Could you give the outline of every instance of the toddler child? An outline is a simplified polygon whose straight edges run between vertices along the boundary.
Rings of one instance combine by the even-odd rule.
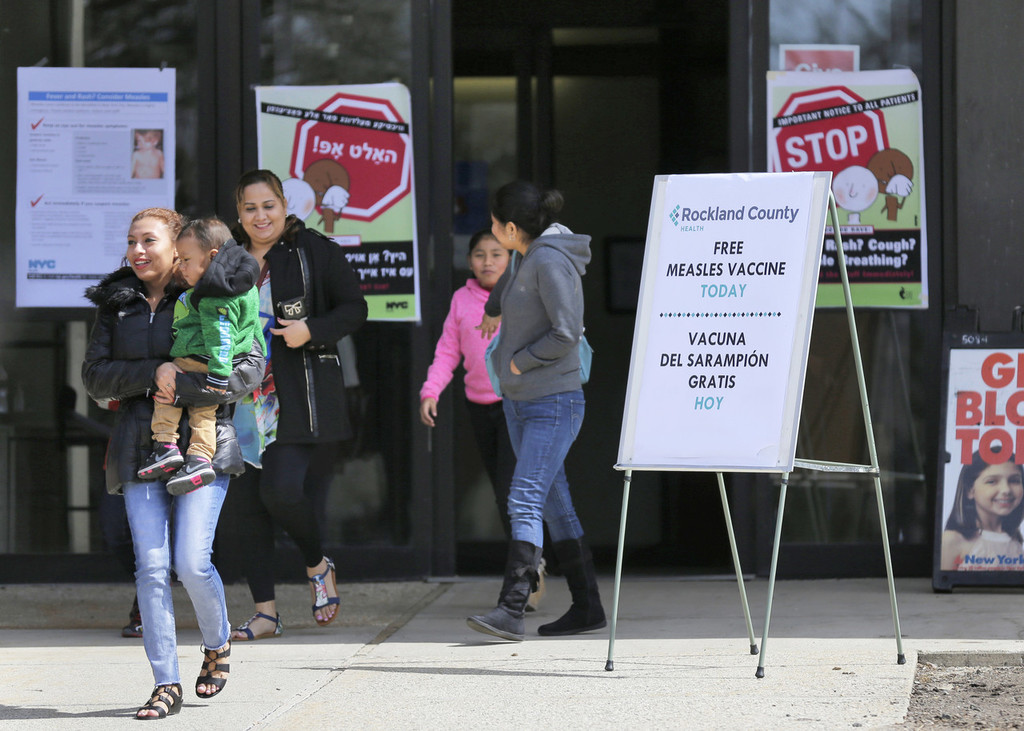
[[[212,391],[225,392],[235,357],[249,353],[254,337],[263,338],[256,284],[259,273],[257,261],[234,241],[226,225],[215,217],[188,222],[183,228],[176,242],[180,273],[190,288],[180,295],[175,306],[173,330],[175,339],[171,352],[175,364],[181,371],[207,373],[207,387]],[[168,477],[167,490],[173,495],[185,494],[212,482],[216,476],[211,462],[216,449],[216,405],[188,408],[191,437],[184,459],[177,444],[182,407],[156,402],[151,425],[155,447],[150,457],[138,472],[140,480],[153,480]]]

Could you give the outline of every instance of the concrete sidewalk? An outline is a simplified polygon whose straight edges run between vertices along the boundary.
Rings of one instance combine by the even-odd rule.
[[[991,590],[933,594],[927,578],[896,581],[907,664],[899,666],[886,584],[882,579],[786,582],[777,584],[763,680],[754,678],[759,658],[751,655],[736,581],[626,578],[622,585],[613,672],[606,672],[609,630],[567,638],[538,638],[535,627],[560,615],[569,602],[564,580],[552,579],[539,612],[528,616],[526,643],[493,642],[468,628],[463,618],[494,606],[499,579],[349,585],[342,587],[343,616],[328,628],[317,628],[310,618],[308,591],[299,585],[279,586],[279,605],[287,627],[283,638],[233,645],[231,679],[217,699],[198,700],[191,689],[201,661],[200,640],[184,591],[175,589],[185,707],[166,722],[180,729],[432,728],[566,729],[623,728],[888,728],[899,725],[906,714],[918,653],[971,652],[976,663],[991,661],[996,653],[1024,654],[1024,616],[1018,590]],[[133,593],[129,585],[10,585],[0,587],[0,718],[5,728],[114,728],[134,724],[133,713],[146,699],[153,683],[140,641],[117,636]],[[767,581],[746,582],[757,643],[761,642]],[[242,621],[250,611],[242,585],[227,587],[232,623]],[[613,580],[602,576],[603,598],[610,613]]]

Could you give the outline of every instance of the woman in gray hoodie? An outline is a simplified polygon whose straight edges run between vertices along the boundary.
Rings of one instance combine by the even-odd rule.
[[[492,232],[501,245],[522,257],[509,268],[490,296],[486,312],[502,315],[500,340],[492,356],[503,396],[503,407],[517,461],[508,501],[512,535],[503,584],[496,607],[486,614],[468,617],[467,622],[472,629],[510,640],[524,640],[524,612],[530,590],[536,587],[543,542],[543,525],[547,523],[555,555],[570,587],[573,604],[563,617],[538,629],[540,635],[567,635],[605,627],[606,621],[598,590],[592,556],[583,539],[583,530],[575,513],[563,462],[583,422],[585,404],[580,375],[579,345],[583,332],[584,299],[580,280],[591,257],[589,236],[575,234],[554,220],[564,201],[556,190],[543,191],[531,183],[516,181],[499,188],[492,207]],[[486,316],[481,329],[489,330]]]

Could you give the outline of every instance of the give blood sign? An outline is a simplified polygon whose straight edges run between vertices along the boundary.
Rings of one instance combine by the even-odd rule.
[[[331,222],[339,217],[371,222],[410,192],[412,147],[408,126],[388,99],[337,93],[317,108],[316,115],[296,126],[290,171],[292,177],[307,182],[315,193],[315,208]]]
[[[821,171],[838,172],[853,165],[865,167],[874,154],[889,147],[884,116],[856,93],[842,86],[832,86],[794,93],[788,98],[775,118],[772,133],[773,143],[770,147],[770,172]]]

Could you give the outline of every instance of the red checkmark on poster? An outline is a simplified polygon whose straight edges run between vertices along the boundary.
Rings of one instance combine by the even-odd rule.
[[[43,122],[44,118],[40,118],[36,123],[32,123],[31,126],[33,130],[35,129]]]
[[[32,207],[34,207],[40,202],[43,197],[44,194],[41,194],[38,198],[33,201],[30,201]]]

